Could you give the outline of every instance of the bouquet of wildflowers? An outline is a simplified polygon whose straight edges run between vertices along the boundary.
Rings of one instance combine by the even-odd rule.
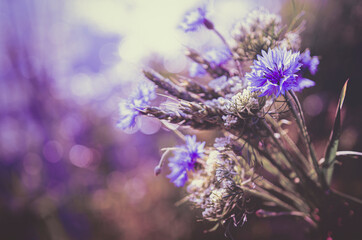
[[[185,31],[196,31],[200,28],[205,28],[219,37],[223,46],[203,53],[187,48],[186,55],[192,61],[188,76],[166,73],[162,74],[150,69],[144,70],[145,77],[154,83],[143,83],[129,99],[120,103],[120,119],[117,125],[122,129],[134,127],[138,115],[142,115],[157,118],[167,126],[171,123],[179,125],[181,129],[187,126],[197,130],[214,130],[218,136],[211,147],[197,140],[195,136],[184,135],[178,130],[173,131],[184,141],[182,145],[165,148],[159,164],[155,169],[156,176],[161,172],[164,162],[168,162],[170,173],[167,177],[178,187],[186,187],[188,195],[184,198],[202,211],[202,218],[215,223],[215,229],[219,226],[240,226],[247,222],[249,215],[254,214],[259,217],[273,217],[289,215],[302,219],[308,223],[312,232],[320,239],[337,239],[343,236],[347,223],[353,218],[354,210],[359,208],[362,201],[334,190],[330,186],[334,165],[338,156],[362,157],[362,153],[349,151],[337,152],[340,130],[340,113],[345,95],[347,83],[343,87],[337,108],[334,126],[323,159],[317,159],[304,119],[301,105],[295,92],[314,86],[315,82],[307,78],[315,75],[319,62],[318,57],[312,56],[308,48],[300,52],[301,39],[299,35],[303,28],[303,24],[296,24],[299,20],[293,21],[288,27],[282,24],[280,16],[270,13],[264,9],[256,9],[235,25],[231,35],[231,39],[227,39],[219,33],[204,7],[187,13],[180,27]],[[167,94],[172,101],[156,106],[150,104],[156,97],[155,91],[156,85],[163,94]],[[287,127],[292,124],[298,127],[299,139],[297,143],[288,134]],[[200,84],[199,78],[209,79],[207,84]],[[233,237],[226,231],[227,237]]]

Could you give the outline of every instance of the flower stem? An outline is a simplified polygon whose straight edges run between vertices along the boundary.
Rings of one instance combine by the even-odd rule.
[[[242,186],[240,186],[244,191],[250,194],[261,198],[265,200],[273,202],[278,205],[290,211],[294,211],[296,210],[295,207],[291,206],[283,201],[269,194],[269,193],[262,189],[258,189],[258,191],[250,189],[246,187]]]
[[[304,213],[304,212],[293,211],[287,212],[274,212],[266,211],[261,209],[257,211],[256,214],[259,217],[265,217],[263,218],[269,217],[288,216],[294,216],[303,217],[306,222],[310,224],[313,228],[317,228],[318,226],[318,225],[309,215]]]
[[[301,107],[301,105],[298,99],[293,91],[290,91],[284,96],[291,111],[304,138],[303,138],[307,147],[310,156],[310,160],[312,163],[320,183],[321,184],[323,189],[327,190],[328,188],[327,184],[319,167],[317,157],[308,133],[305,122],[303,113]],[[298,109],[298,111],[295,107],[291,101],[291,97],[293,99]]]
[[[298,161],[294,161],[294,160],[288,153],[278,138],[276,138],[273,131],[264,119],[263,123],[266,129],[273,140],[282,154],[289,163],[292,168],[292,169],[296,174],[300,181],[299,187],[298,189],[302,196],[307,195],[304,199],[308,201],[308,204],[312,207],[316,205],[318,205],[318,203],[320,199],[318,199],[319,195],[319,192],[316,185],[314,181],[310,179],[308,175]]]
[[[270,182],[266,179],[263,179],[258,185],[267,191],[269,190],[269,189],[278,193],[282,195],[292,201],[293,201],[295,206],[298,207],[299,210],[305,212],[309,212],[310,210],[309,206],[301,199],[300,195],[297,195],[297,193],[288,191],[286,191],[282,189]]]
[[[288,135],[279,125],[275,120],[275,119],[270,116],[271,115],[266,115],[265,117],[269,123],[273,126],[273,128],[277,130],[281,136],[290,147],[300,160],[304,162],[309,162],[299,149],[294,142]]]
[[[215,34],[219,37],[224,44],[229,50],[232,54],[232,50],[230,46],[226,40],[218,30],[214,28],[213,30]],[[238,71],[240,79],[241,77],[242,79],[243,72],[239,61],[233,58],[234,61]]]

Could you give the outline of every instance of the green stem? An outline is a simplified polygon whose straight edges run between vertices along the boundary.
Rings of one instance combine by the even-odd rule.
[[[273,196],[266,192],[263,192],[266,190],[258,189],[258,191],[249,189],[249,188],[242,186],[240,186],[244,191],[250,194],[261,198],[268,201],[273,202],[278,205],[286,209],[286,210],[293,211],[298,210],[294,208],[296,207],[291,206],[288,204]]]
[[[362,206],[362,200],[358,198],[351,196],[347,194],[343,193],[331,188],[331,191],[335,194],[339,196],[354,202],[358,204],[361,204]]]
[[[286,212],[274,212],[266,211],[261,209],[257,211],[257,216],[265,218],[270,217],[289,216],[295,216],[304,218],[305,221],[310,224],[313,228],[317,228],[318,226],[316,222],[307,214],[303,212],[294,211]]]
[[[310,208],[306,204],[301,198],[301,197],[292,192],[288,191],[286,191],[282,189],[265,179],[263,179],[263,180],[259,186],[263,188],[264,190],[268,191],[268,189],[270,189],[282,195],[290,200],[294,202],[295,206],[298,207],[299,210],[303,212],[309,212],[310,210]]]
[[[313,165],[318,178],[320,183],[321,184],[323,189],[328,189],[328,187],[324,177],[319,167],[317,157],[308,133],[305,122],[304,117],[299,100],[298,99],[293,91],[290,91],[284,96],[291,111],[303,136],[303,138],[307,147],[309,153],[310,159]],[[292,97],[294,101],[298,109],[299,110],[296,109],[291,101]]]
[[[245,142],[255,150],[258,151],[256,152],[262,156],[270,165],[270,167],[272,167],[280,174],[276,174],[279,179],[282,186],[292,191],[296,186],[294,181],[290,179],[290,172],[286,169],[284,168],[282,164],[278,163],[268,152],[261,149],[256,146],[252,143],[243,139],[239,139],[239,141],[243,141]],[[266,169],[268,172],[274,175],[272,172]]]
[[[275,119],[270,116],[271,115],[266,115],[265,117],[269,123],[273,126],[274,129],[276,129],[284,140],[301,161],[306,162],[308,162],[307,158],[305,157],[299,149],[294,142],[288,135],[279,125],[275,120]]]
[[[302,188],[298,191],[302,196],[307,194],[308,196],[304,198],[310,204],[308,205],[312,207],[314,206],[318,206],[319,200],[321,199],[318,199],[319,193],[314,181],[311,180],[308,175],[304,170],[303,172],[303,167],[301,167],[298,161],[293,161],[293,160],[288,153],[281,143],[278,138],[276,138],[273,131],[264,119],[263,123],[266,129],[285,158],[289,163],[299,179],[301,183],[301,184],[298,185]]]
[[[286,159],[301,181],[304,181],[305,177],[303,175],[301,168],[296,162],[292,160],[288,153],[278,138],[276,138],[274,133],[270,126],[269,126],[265,120],[261,122],[263,122],[264,126],[273,140],[284,157]]]

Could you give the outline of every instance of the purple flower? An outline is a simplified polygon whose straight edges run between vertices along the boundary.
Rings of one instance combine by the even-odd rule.
[[[144,83],[140,84],[134,93],[131,98],[137,101],[141,101],[140,105],[148,105],[148,103],[152,100],[156,98],[155,87],[153,84],[146,82],[148,83]]]
[[[319,63],[319,60],[317,56],[310,57],[310,51],[311,50],[307,49],[300,55],[300,63],[302,63],[301,70],[301,72],[305,72],[307,69],[313,75],[315,75],[316,74]]]
[[[184,186],[185,182],[188,180],[187,171],[188,170],[190,170],[190,163],[188,154],[184,151],[179,151],[175,153],[174,157],[173,157],[169,159],[169,163],[168,165],[171,170],[171,173],[167,176],[170,180],[172,182],[178,187]]]
[[[203,25],[207,28],[209,29],[213,29],[214,27],[213,25],[206,17],[207,14],[206,7],[201,7],[197,9],[186,13],[183,20],[180,25],[180,28],[184,30],[186,32],[192,31],[196,31],[199,27]]]
[[[256,60],[254,61],[254,65],[251,67],[252,71],[246,75],[246,79],[251,82],[251,85],[254,89],[254,91],[261,91],[261,96],[270,96],[274,95],[277,97],[281,94],[285,94],[285,91],[292,90],[298,86],[298,72],[302,64],[299,61],[299,52],[294,53],[290,50],[275,48],[276,49],[269,49],[268,52],[262,51],[262,56],[258,55]]]
[[[305,78],[299,76],[297,80],[297,84],[296,85],[293,89],[293,90],[298,92],[305,88],[310,87],[311,87],[315,86],[315,82],[309,79]]]
[[[170,180],[172,182],[178,187],[184,186],[185,182],[188,180],[187,171],[193,170],[197,158],[201,158],[204,154],[204,148],[205,142],[196,142],[196,136],[186,136],[186,145],[181,147],[178,151],[176,151],[174,156],[169,159],[169,163],[168,165],[172,172],[167,176]]]
[[[193,62],[190,67],[189,69],[189,73],[190,77],[199,77],[203,76],[207,73],[205,69],[200,64]]]
[[[231,54],[229,49],[225,48],[220,48],[222,49],[213,49],[208,51],[205,55],[205,59],[211,63],[211,64],[220,65],[225,63],[231,58]]]
[[[119,103],[119,108],[120,118],[117,123],[117,127],[118,127],[124,130],[125,129],[132,127],[134,127],[136,123],[136,117],[138,116],[139,112],[134,106],[127,101],[124,101],[124,100]]]
[[[301,69],[298,73],[297,83],[295,87],[292,89],[295,91],[300,91],[305,88],[307,87],[311,87],[315,85],[315,82],[302,76],[308,71],[313,75],[315,75],[317,68],[319,64],[319,58],[315,56],[311,57],[310,55],[310,51],[311,50],[307,49],[301,54],[300,55],[299,62],[302,64]]]
[[[230,51],[226,48],[223,48],[219,49],[213,49],[206,52],[204,57],[206,61],[210,62],[211,68],[213,68],[218,67],[227,62],[231,59],[231,55]],[[202,76],[206,74],[206,71],[200,64],[196,63],[192,63],[189,70],[189,75],[192,77],[198,76]]]
[[[196,137],[195,135],[191,136],[188,135],[185,137],[186,141],[186,148],[190,158],[192,164],[193,163],[195,162],[197,158],[199,158],[203,157],[204,153],[203,155],[204,150],[205,142],[196,142]]]
[[[139,114],[139,111],[143,110],[148,105],[150,101],[156,97],[154,85],[148,84],[141,84],[134,93],[133,93],[128,101],[123,100],[119,104],[119,108],[120,118],[116,126],[123,129],[134,127],[136,123],[136,119]]]

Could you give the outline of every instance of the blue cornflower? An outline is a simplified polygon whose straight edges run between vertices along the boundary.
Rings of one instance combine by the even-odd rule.
[[[188,180],[187,171],[193,170],[197,158],[201,158],[204,154],[204,148],[205,142],[196,142],[196,136],[186,136],[186,145],[179,148],[175,153],[173,157],[169,159],[169,163],[168,165],[172,172],[167,176],[170,180],[172,182],[178,187],[184,186],[185,182]]]
[[[296,85],[293,89],[293,90],[298,92],[305,88],[310,87],[311,87],[315,86],[315,82],[309,79],[301,77],[300,75],[297,79],[297,81]]]
[[[127,101],[124,101],[124,100],[119,103],[119,108],[120,118],[117,123],[117,127],[118,127],[124,130],[125,129],[135,126],[136,122],[136,117],[138,116],[139,112],[134,106]]]
[[[319,64],[319,60],[317,56],[310,57],[310,50],[306,49],[300,56],[299,62],[302,64],[301,69],[298,73],[297,83],[295,87],[292,89],[295,91],[300,91],[305,88],[307,87],[311,87],[315,85],[315,82],[309,79],[303,77],[304,73],[305,75],[308,70],[314,76],[317,71],[317,69]]]
[[[140,105],[144,104],[147,105],[152,100],[156,98],[155,86],[153,84],[146,82],[148,83],[141,83],[133,94],[131,98],[142,102]]]
[[[195,162],[197,158],[199,158],[203,157],[204,153],[203,154],[204,150],[205,142],[196,142],[196,137],[195,135],[191,136],[187,135],[185,138],[186,142],[186,148],[190,158],[192,164],[193,163]]]
[[[171,173],[167,176],[170,180],[172,182],[178,187],[184,186],[185,182],[188,180],[187,171],[187,170],[191,170],[190,167],[190,163],[188,154],[184,151],[179,151],[175,153],[174,157],[173,157],[169,159],[169,163],[168,165],[171,170]]]
[[[298,86],[298,72],[302,64],[299,61],[299,52],[294,53],[290,50],[275,48],[274,50],[269,48],[268,52],[262,51],[262,56],[258,55],[256,60],[254,61],[254,65],[251,67],[252,71],[246,75],[246,79],[250,81],[254,91],[261,91],[261,96],[269,96],[274,95],[277,97],[281,94],[285,94],[285,91],[292,90]]]
[[[150,101],[156,97],[154,85],[148,84],[140,84],[136,91],[135,91],[127,101],[124,100],[119,103],[119,108],[120,118],[117,124],[117,127],[124,129],[130,128],[135,126],[137,117],[140,111],[144,109],[148,105]]]
[[[225,48],[220,48],[222,49],[212,49],[206,52],[204,56],[205,60],[209,62],[212,68],[218,67],[227,62],[231,59],[231,54],[229,49]],[[189,75],[192,77],[198,76],[202,76],[206,74],[206,70],[199,64],[195,62],[191,64],[189,71]]]
[[[190,67],[189,69],[189,73],[190,77],[199,77],[203,76],[207,73],[205,69],[199,64],[195,62],[193,62]]]
[[[185,14],[184,18],[181,23],[180,28],[184,30],[186,32],[192,31],[196,31],[199,27],[203,25],[207,28],[209,29],[213,29],[214,27],[212,23],[206,18],[207,12],[206,7],[201,7],[197,9],[189,12]]]
[[[220,65],[224,64],[229,60],[231,59],[231,53],[229,49],[225,47],[224,48],[218,49],[214,49],[207,51],[205,55],[205,59],[211,64],[219,66]]]
[[[316,74],[319,63],[319,60],[317,56],[315,56],[311,57],[309,48],[308,50],[307,48],[300,56],[300,63],[302,63],[301,70],[303,72],[307,70],[313,75],[315,75]]]

